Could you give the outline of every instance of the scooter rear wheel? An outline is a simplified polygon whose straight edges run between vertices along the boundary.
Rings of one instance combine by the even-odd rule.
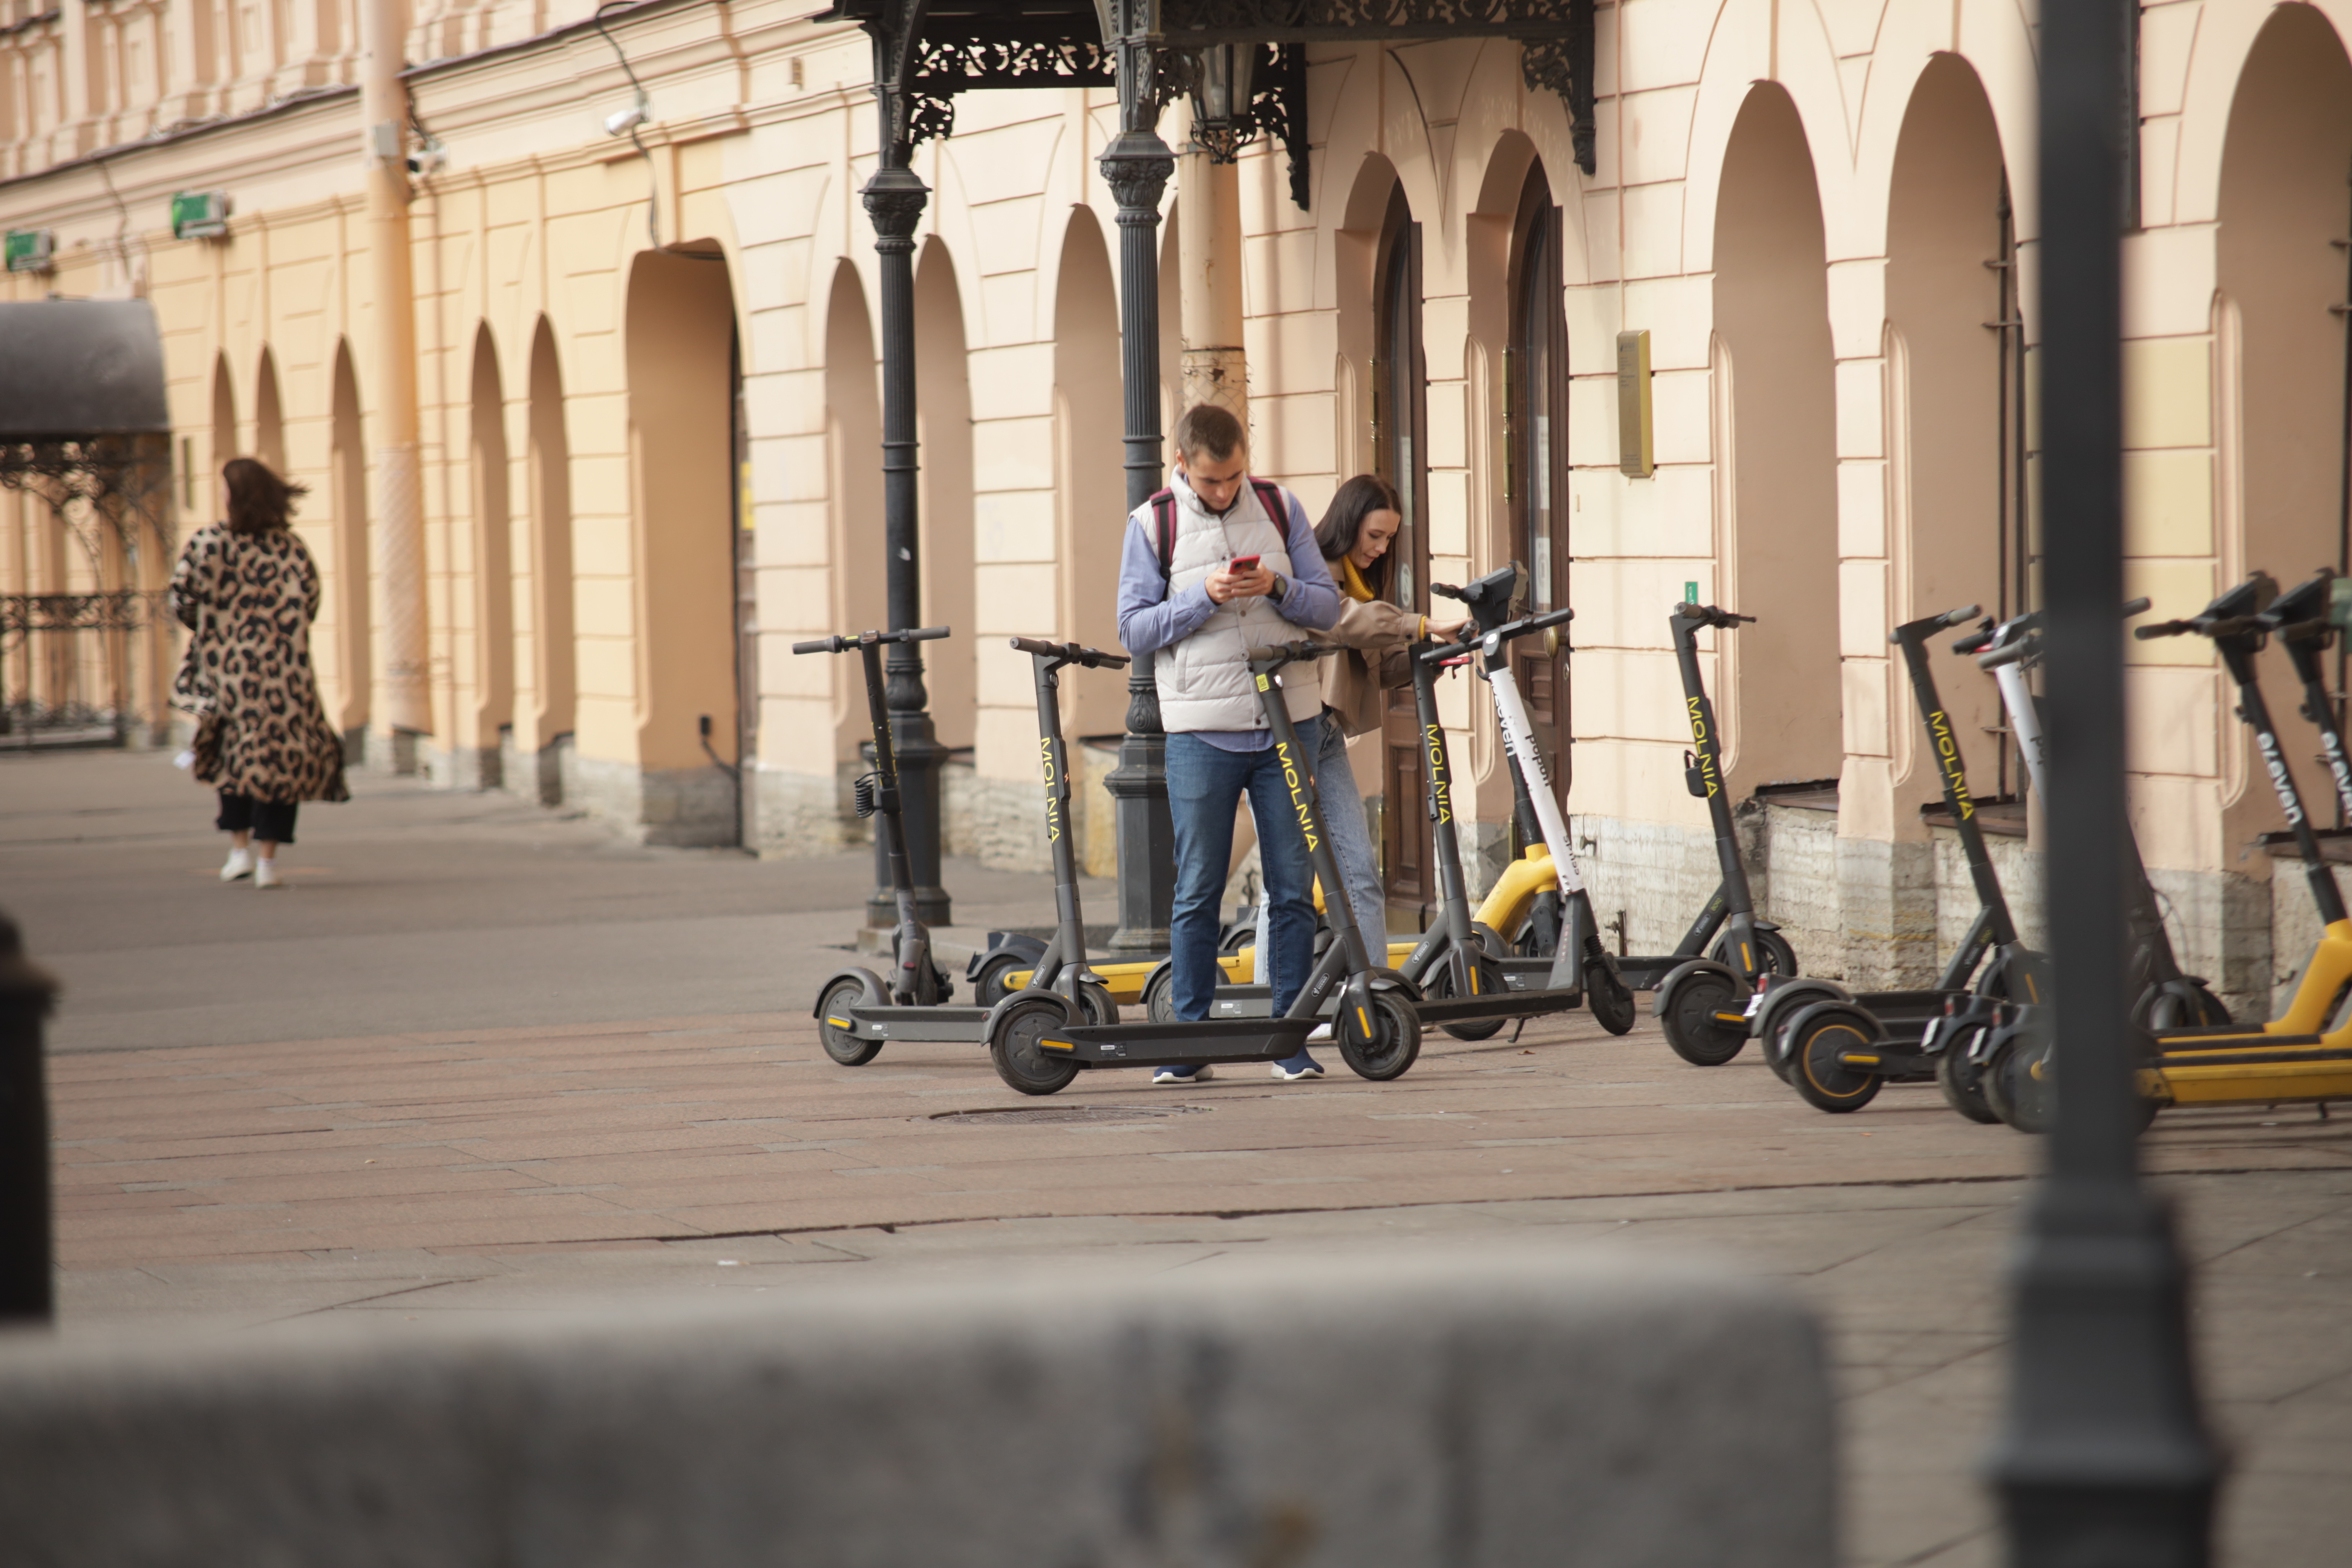
[[[1350,1008],[1341,1007],[1341,1016],[1335,1021],[1334,1035],[1343,1060],[1359,1077],[1378,1082],[1399,1078],[1415,1063],[1421,1045],[1420,1021],[1409,1000],[1391,991],[1375,991],[1372,996],[1371,1019],[1375,1037],[1365,1039]]]
[[[1857,1008],[1833,1005],[1791,1026],[1789,1043],[1790,1083],[1809,1104],[1830,1113],[1846,1113],[1859,1109],[1874,1099],[1885,1081],[1875,1074],[1843,1065],[1844,1052],[1870,1049],[1879,1039],[1877,1022]]]
[[[1065,1026],[1065,1012],[1059,999],[1040,998],[1017,1003],[997,1016],[988,1041],[991,1058],[1002,1080],[1023,1094],[1036,1096],[1051,1095],[1067,1085],[1080,1070],[1079,1064],[1063,1054],[1045,1051],[1038,1042],[1049,1033]]]
[[[1588,955],[1583,973],[1586,1005],[1593,1019],[1612,1036],[1624,1036],[1637,1022],[1638,1010],[1633,994],[1602,957]]]
[[[860,1066],[871,1060],[882,1049],[883,1040],[860,1038],[851,1028],[835,1026],[833,1018],[849,1018],[848,1009],[865,1003],[865,987],[856,979],[843,978],[828,987],[820,999],[817,1022],[821,1043],[830,1059],[843,1066]]]
[[[1676,1054],[1694,1065],[1710,1067],[1727,1064],[1738,1055],[1748,1039],[1744,1018],[1737,1025],[1726,1023],[1717,1016],[1740,1012],[1739,994],[1733,980],[1718,973],[1703,969],[1685,976],[1672,991],[1662,1012],[1663,1033]]]

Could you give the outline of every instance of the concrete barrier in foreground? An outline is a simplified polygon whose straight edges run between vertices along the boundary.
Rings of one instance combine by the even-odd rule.
[[[1504,1565],[1827,1568],[1833,1559],[1832,1407],[1818,1334],[1807,1312],[1782,1291],[1714,1270],[1604,1255],[1439,1250],[1396,1257],[1268,1262],[1138,1279],[1062,1274],[960,1286],[816,1288],[740,1306],[387,1331],[350,1322],[219,1338],[75,1343],[0,1335],[0,1553],[11,1565],[487,1568],[1500,1568]]]

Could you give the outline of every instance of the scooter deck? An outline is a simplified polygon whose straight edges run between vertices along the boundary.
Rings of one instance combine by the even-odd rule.
[[[1419,999],[1412,1004],[1421,1024],[1430,1026],[1531,1017],[1580,1007],[1583,1000],[1581,989],[1513,989],[1489,995]],[[1223,986],[1215,993],[1211,1003],[1211,1018],[1222,1021],[1267,1018],[1270,1013],[1271,994],[1264,986]],[[1333,1016],[1339,993],[1336,990],[1325,1001],[1317,1016],[1326,1020]],[[1549,963],[1542,973],[1549,977]]]
[[[901,1006],[860,1005],[848,1009],[846,1018],[830,1016],[825,1022],[864,1039],[926,1042],[985,1043],[987,1021],[992,1009],[971,1005]]]
[[[1268,1062],[1283,1061],[1299,1053],[1318,1020],[1305,1016],[1155,1024],[1070,1026],[1049,1032],[1036,1042],[1042,1049],[1071,1056],[1090,1067],[1185,1065],[1198,1063]]]

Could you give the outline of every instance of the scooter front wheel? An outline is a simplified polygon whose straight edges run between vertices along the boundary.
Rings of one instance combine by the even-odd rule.
[[[1499,963],[1482,952],[1474,954],[1470,961],[1475,974],[1475,994],[1496,995],[1507,993],[1508,984]],[[1475,1042],[1491,1038],[1503,1028],[1506,1019],[1498,1019],[1441,1025],[1445,1033],[1458,1039]],[[1440,963],[1431,974],[1433,998],[1455,996],[1454,966],[1450,960]]]
[[[1789,1081],[1801,1098],[1819,1110],[1833,1113],[1855,1111],[1874,1100],[1885,1081],[1875,1074],[1846,1065],[1843,1058],[1849,1052],[1869,1053],[1880,1036],[1876,1021],[1857,1007],[1832,1005],[1810,1011],[1790,1025],[1787,1058],[1790,1066]]]
[[[1951,1109],[1970,1121],[1992,1125],[2002,1120],[1988,1103],[1982,1066],[1969,1058],[1973,1038],[1948,1044],[1937,1061],[1937,1079],[1940,1092]]]
[[[1399,1078],[1415,1063],[1421,1045],[1420,1021],[1409,1000],[1391,991],[1376,991],[1372,995],[1370,1020],[1373,1036],[1367,1039],[1353,1009],[1343,1005],[1333,1032],[1343,1060],[1360,1077],[1378,1082]]]
[[[1727,1064],[1738,1055],[1748,1038],[1738,990],[1730,976],[1702,968],[1686,975],[1674,989],[1661,1013],[1663,1031],[1675,1053],[1694,1065],[1710,1067]]]
[[[850,1024],[849,1009],[864,1004],[866,989],[856,979],[845,977],[834,983],[821,996],[817,1020],[820,1040],[829,1058],[843,1066],[860,1066],[871,1060],[882,1049],[883,1040],[860,1038]]]
[[[1066,1023],[1062,1003],[1057,999],[1038,998],[1015,1004],[996,1016],[988,1041],[991,1061],[1005,1084],[1026,1095],[1052,1095],[1066,1086],[1080,1071],[1079,1064],[1066,1054],[1045,1050],[1039,1041]]]
[[[1791,945],[1775,931],[1758,930],[1755,934],[1760,973],[1793,977],[1801,972]],[[1708,954],[1713,960],[1735,970],[1744,969],[1734,948],[1732,938],[1727,934],[1718,938]]]
[[[1612,1036],[1623,1036],[1631,1030],[1637,1019],[1637,1005],[1633,993],[1605,959],[1588,956],[1583,973],[1586,1005],[1594,1020]]]

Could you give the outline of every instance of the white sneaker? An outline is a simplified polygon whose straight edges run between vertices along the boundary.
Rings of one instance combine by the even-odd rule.
[[[1328,1022],[1316,1026],[1307,1037],[1307,1044],[1329,1044],[1334,1042],[1332,1026]]]
[[[1154,1071],[1151,1081],[1155,1087],[1189,1085],[1208,1081],[1214,1077],[1213,1065],[1202,1064],[1195,1067],[1160,1067]]]
[[[286,885],[278,873],[273,859],[256,859],[254,874],[255,886],[258,889],[268,889],[280,888]]]
[[[256,858],[250,847],[232,847],[219,874],[223,882],[234,882],[253,875],[255,870]]]

